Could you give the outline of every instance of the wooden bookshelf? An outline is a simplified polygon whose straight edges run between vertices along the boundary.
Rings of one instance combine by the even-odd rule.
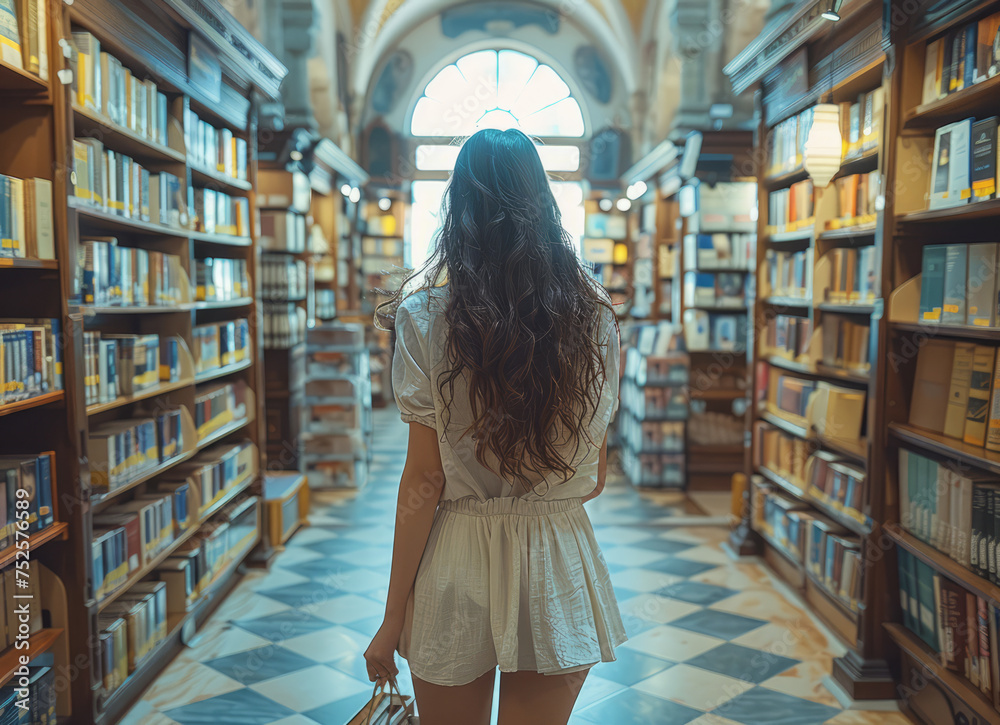
[[[874,531],[883,517],[885,498],[878,473],[882,468],[880,387],[882,383],[880,345],[883,290],[879,281],[886,212],[877,213],[874,223],[866,217],[841,218],[836,182],[815,189],[812,215],[798,221],[769,220],[770,195],[811,177],[799,169],[777,176],[765,176],[772,157],[764,143],[775,127],[820,103],[855,104],[860,96],[882,87],[884,123],[874,146],[844,158],[833,180],[878,171],[883,179],[892,161],[892,89],[885,61],[886,38],[882,3],[869,0],[851,4],[850,17],[835,23],[818,19],[806,25],[805,18],[817,16],[819,3],[799,3],[773,22],[724,68],[738,93],[755,86],[759,89],[757,146],[758,175],[764,178],[758,196],[757,298],[750,344],[754,387],[751,399],[769,402],[749,409],[747,425],[754,430],[754,449],[760,444],[758,431],[772,428],[808,442],[807,456],[821,449],[864,471],[866,483],[860,512],[840,510],[820,492],[810,493],[808,481],[799,487],[759,461],[756,450],[748,457],[747,470],[760,486],[809,506],[813,514],[844,527],[861,542],[861,589],[857,613],[808,575],[789,566],[792,562],[772,538],[753,534],[754,498],[746,491],[745,518],[730,540],[739,553],[763,553],[765,561],[799,591],[805,602],[844,642],[848,653],[834,661],[833,679],[855,700],[895,698],[894,683],[888,663],[888,643],[881,625],[886,615],[883,596],[885,561],[868,553],[881,549]],[[809,418],[782,414],[770,388],[785,372],[808,382],[866,392],[860,440],[818,435]],[[876,267],[875,302],[849,305],[830,293],[834,254],[840,249],[868,250]],[[843,321],[868,326],[870,371],[830,364],[834,355],[823,355],[823,326]],[[768,270],[768,253],[806,253],[805,299],[771,292]],[[768,347],[768,326],[776,315],[786,315],[810,325],[802,347],[795,354]],[[801,72],[808,80],[792,88],[778,80]]]
[[[63,540],[68,539],[68,524],[63,521],[57,521],[52,524],[31,534],[28,539],[28,551],[33,553],[50,541]],[[18,549],[16,544],[0,551],[0,568],[5,568],[14,562],[17,556]]]
[[[922,254],[925,244],[962,244],[994,240],[1000,202],[996,199],[941,209],[929,209],[930,166],[913,173],[912,160],[930,157],[937,127],[969,117],[984,118],[999,112],[1000,77],[993,77],[924,104],[924,57],[927,44],[1000,10],[997,2],[951,0],[908,15],[905,21],[892,27],[890,39],[897,59],[890,78],[894,89],[888,129],[890,136],[899,138],[890,155],[887,171],[889,187],[900,192],[886,195],[883,259],[883,293],[890,303],[879,357],[902,361],[885,374],[879,392],[882,427],[883,460],[879,472],[887,494],[880,518],[882,532],[893,546],[887,550],[884,583],[888,601],[885,629],[892,643],[892,652],[899,657],[904,684],[918,670],[936,693],[932,698],[923,692],[900,689],[901,707],[922,720],[934,719],[942,707],[965,719],[1000,724],[1000,715],[990,699],[961,674],[942,667],[940,657],[906,627],[901,616],[900,597],[899,552],[904,552],[931,568],[937,577],[953,582],[993,606],[1000,606],[1000,588],[902,528],[901,496],[913,480],[900,480],[900,450],[928,456],[945,466],[1000,475],[1000,453],[912,425],[909,418],[918,352],[907,352],[929,340],[996,345],[998,330],[966,325],[920,324],[914,291],[919,291]],[[903,0],[892,0],[885,9],[899,17]]]
[[[15,104],[18,123],[6,124],[2,141],[7,147],[25,149],[2,172],[25,178],[36,176],[52,179],[57,260],[2,260],[0,269],[34,270],[15,286],[0,282],[0,309],[5,317],[60,317],[64,340],[63,375],[66,389],[0,408],[0,431],[24,452],[55,449],[59,491],[55,524],[31,536],[64,588],[66,626],[39,634],[65,643],[64,665],[86,658],[89,663],[59,696],[60,723],[115,723],[181,648],[181,629],[202,623],[235,583],[251,548],[236,553],[202,601],[187,615],[169,617],[168,636],[112,694],[103,691],[100,654],[95,648],[101,611],[138,581],[150,578],[157,565],[231,504],[261,495],[260,470],[265,470],[262,397],[262,363],[256,206],[258,114],[261,105],[280,101],[279,87],[287,70],[215,0],[78,0],[69,4],[48,4],[50,73],[69,72],[71,59],[60,53],[55,40],[69,39],[74,31],[90,31],[124,67],[154,81],[167,100],[168,129],[163,144],[79,104],[72,87],[59,82],[45,83],[0,64],[0,96],[10,91],[31,102]],[[123,587],[100,603],[93,596],[91,550],[93,517],[154,488],[156,481],[213,444],[249,439],[261,454],[253,473],[213,503],[178,539],[130,577]],[[190,351],[196,325],[247,319],[250,356],[245,360],[195,376],[188,351],[181,379],[104,403],[86,405],[84,378],[84,331],[147,332],[181,340]],[[116,236],[118,245],[175,254],[190,284],[191,298],[170,307],[98,307],[83,305],[76,261],[83,242],[96,237]],[[178,226],[122,216],[75,197],[73,139],[98,138],[105,148],[132,158],[146,169],[177,175],[191,217]],[[155,400],[181,407],[186,436],[180,451],[110,492],[91,487],[87,446],[89,426],[130,417],[134,408]],[[189,109],[218,129],[227,128],[247,146],[247,177],[240,180],[199,162],[193,148],[186,148],[184,129]],[[246,387],[247,415],[198,438],[191,419],[198,385],[221,379]],[[207,234],[194,217],[196,188],[214,189],[248,201],[250,235]],[[249,294],[231,301],[199,301],[194,297],[198,262],[210,257],[245,261]],[[214,50],[222,79],[215,90],[189,77],[187,37],[197,35]],[[0,552],[0,567],[8,560],[7,552]],[[31,305],[22,304],[18,297],[30,297]]]
[[[54,628],[40,630],[31,635],[28,640],[28,645],[26,649],[11,646],[0,652],[0,682],[7,683],[14,677],[16,671],[21,665],[21,657],[28,657],[29,661],[53,648],[59,639],[64,633],[63,629]]]

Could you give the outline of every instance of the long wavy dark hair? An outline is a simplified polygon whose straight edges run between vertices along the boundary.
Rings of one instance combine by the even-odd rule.
[[[463,435],[472,434],[478,461],[508,482],[522,484],[527,491],[554,471],[565,481],[575,474],[575,459],[582,443],[601,444],[590,440],[588,430],[605,381],[604,348],[608,341],[600,339],[601,307],[611,310],[610,303],[578,261],[533,141],[521,131],[484,129],[469,138],[461,148],[442,206],[443,225],[431,258],[376,310],[376,324],[388,329],[409,282],[417,277],[425,288],[447,283],[447,356],[450,367],[436,381],[450,414],[457,382],[463,375],[467,383],[473,421]]]

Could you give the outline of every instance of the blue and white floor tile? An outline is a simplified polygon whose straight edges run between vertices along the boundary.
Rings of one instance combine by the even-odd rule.
[[[692,513],[689,504],[679,496],[640,494],[627,485],[610,483],[604,495],[587,505],[610,569],[630,640],[619,649],[617,662],[598,665],[588,676],[571,722],[575,725],[904,725],[910,721],[895,713],[844,711],[821,682],[843,649],[795,603],[786,598],[763,567],[753,561],[732,561],[720,547],[728,530],[707,525],[665,528],[661,521]],[[193,644],[166,669],[126,719],[123,725],[344,725],[371,695],[362,654],[381,621],[388,580],[395,492],[405,457],[405,428],[392,411],[376,413],[376,452],[369,485],[361,492],[317,495],[310,527],[298,532],[268,572],[251,571],[212,617]],[[404,684],[409,677],[405,661],[399,661]]]

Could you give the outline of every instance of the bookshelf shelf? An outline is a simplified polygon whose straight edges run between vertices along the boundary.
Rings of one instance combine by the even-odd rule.
[[[8,268],[19,269],[59,269],[57,260],[22,259],[14,258],[2,258],[0,261],[0,269]]]
[[[762,361],[774,366],[793,372],[809,375],[815,375],[816,371],[810,364],[796,361],[777,355],[761,355],[761,361]]]
[[[888,524],[882,528],[894,541],[940,573],[976,594],[990,601],[996,605],[1000,605],[1000,589],[987,580],[967,569],[946,555],[906,531],[897,524]]]
[[[880,150],[876,149],[875,151],[866,153],[861,156],[842,161],[841,167],[835,178],[842,178],[846,176],[865,172],[873,169],[877,166],[880,156]]]
[[[130,482],[122,484],[106,492],[93,494],[91,498],[92,504],[96,507],[152,479],[177,465],[190,459],[197,453],[198,449],[194,448],[183,452],[161,463]]]
[[[813,240],[815,231],[813,226],[803,229],[787,232],[781,232],[770,234],[764,237],[763,242],[771,244],[785,244],[800,243],[807,244]]]
[[[760,466],[757,471],[769,481],[794,497],[813,506],[825,515],[855,534],[862,536],[870,532],[871,528],[848,516],[811,495],[783,477],[764,466]]]
[[[187,164],[192,172],[192,179],[198,186],[216,189],[226,192],[248,192],[253,188],[250,182],[230,176],[194,163]]]
[[[867,458],[862,441],[856,443],[819,436],[805,427],[790,421],[781,416],[763,409],[759,414],[760,418],[791,435],[807,440],[813,440],[823,447],[833,452],[837,453],[858,463],[865,464]]]
[[[820,233],[816,238],[821,241],[850,241],[858,239],[873,239],[876,233],[876,229],[875,225],[865,225],[863,226],[846,227],[834,230],[828,230]]]
[[[81,227],[103,231],[185,238],[190,234],[187,230],[149,222],[127,218],[89,205],[72,196],[68,201],[69,208],[76,211]]]
[[[815,369],[815,375],[835,379],[839,381],[861,385],[868,385],[870,382],[870,377],[866,371],[859,371],[835,367],[817,363]]]
[[[988,450],[982,447],[971,445],[957,439],[947,437],[943,435],[913,427],[903,423],[891,423],[888,428],[891,436],[900,442],[920,448],[954,460],[964,462],[1000,475],[1000,453]]]
[[[104,306],[82,305],[78,308],[85,316],[108,315],[133,315],[166,314],[186,313],[193,309],[193,303],[180,303],[173,306]]]
[[[715,312],[735,312],[746,311],[747,307],[746,303],[737,305],[715,304],[701,304],[687,305],[686,308],[689,309],[701,310]]]
[[[900,214],[896,218],[897,222],[903,224],[934,223],[942,223],[972,221],[1000,217],[1000,198],[991,200],[940,209],[929,209]]]
[[[702,390],[688,388],[690,398],[702,400],[717,400],[728,401],[741,399],[747,397],[749,391],[734,389],[724,389]]]
[[[717,445],[708,445],[688,444],[688,452],[697,455],[729,456],[738,455],[742,455],[746,452],[743,446],[723,444]]]
[[[221,234],[214,234],[203,232],[191,232],[186,234],[192,241],[196,242],[227,246],[244,247],[249,247],[252,243],[252,237]]]
[[[48,93],[50,84],[34,74],[0,60],[0,91],[27,93]]]
[[[191,386],[195,383],[195,379],[186,379],[172,383],[163,383],[153,388],[147,389],[133,395],[121,396],[114,400],[106,403],[100,403],[87,406],[87,416],[98,414],[167,393]]]
[[[249,417],[234,421],[210,433],[203,438],[199,439],[197,446],[199,450],[203,449],[210,445],[243,428],[253,421]]]
[[[789,186],[797,182],[809,178],[809,173],[802,167],[799,168],[765,177],[761,184],[769,190],[775,190]]]
[[[762,299],[762,302],[769,305],[792,308],[807,309],[812,307],[813,301],[808,298],[804,298],[781,296],[770,296]]]
[[[193,523],[156,556],[130,575],[125,583],[106,595],[96,603],[96,607],[99,612],[104,610],[122,594],[130,589],[136,582],[140,581],[152,572],[182,544],[189,539],[198,531],[200,527],[252,484],[256,476],[255,472],[232,486],[219,500],[214,503]]]
[[[848,303],[844,304],[823,302],[816,306],[822,312],[842,314],[847,314],[863,316],[870,316],[875,310],[875,305],[871,304],[866,304]]]
[[[28,539],[29,549],[33,556],[35,551],[46,543],[53,540],[60,539],[65,540],[68,535],[68,524],[65,522],[54,522],[53,524],[31,534]],[[0,568],[5,568],[13,562],[16,558],[18,549],[15,545],[12,545],[0,551]]]
[[[943,98],[913,108],[904,115],[904,128],[909,129],[926,129],[931,131],[948,123],[971,116],[983,116],[986,109],[1000,109],[998,102],[1000,95],[1000,76],[995,76],[970,87],[953,93]]]
[[[1000,333],[1000,329],[984,327],[933,324],[929,325],[917,323],[889,322],[891,329],[898,333],[916,333],[929,338],[942,337],[964,339],[978,339],[996,341]]]
[[[192,303],[191,307],[196,310],[226,309],[242,307],[254,304],[254,299],[250,297],[242,297],[233,300],[213,301],[201,301]]]
[[[64,629],[43,629],[29,636],[27,649],[17,649],[13,645],[0,652],[0,683],[7,683],[13,678],[23,656],[33,659],[51,649],[63,633]]]
[[[75,136],[79,138],[95,137],[114,150],[129,155],[138,161],[153,162],[162,164],[177,163],[182,164],[186,161],[184,153],[146,138],[125,127],[120,126],[102,115],[74,104],[73,109]]]
[[[996,711],[991,703],[982,692],[963,677],[941,666],[939,657],[923,642],[903,625],[889,622],[885,622],[884,627],[890,638],[903,650],[921,665],[923,671],[929,673],[955,696],[972,707],[984,723],[994,723],[997,719]]]
[[[247,369],[253,364],[253,360],[245,360],[240,362],[195,374],[194,383],[200,383],[217,379],[233,373]]]
[[[0,417],[17,413],[22,411],[64,401],[65,393],[62,389],[23,400],[0,405]]]

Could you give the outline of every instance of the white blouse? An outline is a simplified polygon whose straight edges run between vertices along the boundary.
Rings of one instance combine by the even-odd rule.
[[[437,379],[449,365],[445,355],[447,287],[417,292],[403,301],[394,319],[397,339],[393,364],[393,387],[402,418],[437,430],[446,483],[409,601],[399,649],[415,677],[439,685],[465,685],[498,665],[502,671],[530,670],[557,675],[615,659],[613,648],[627,640],[604,559],[580,499],[596,488],[600,448],[618,404],[620,342],[611,312],[604,309],[599,330],[603,346],[606,377],[594,415],[572,458],[578,473],[566,483],[557,474],[522,497],[512,496],[513,486],[477,461],[472,436],[463,434],[472,420],[470,406],[461,403],[468,390],[456,380],[455,403],[445,415]]]

